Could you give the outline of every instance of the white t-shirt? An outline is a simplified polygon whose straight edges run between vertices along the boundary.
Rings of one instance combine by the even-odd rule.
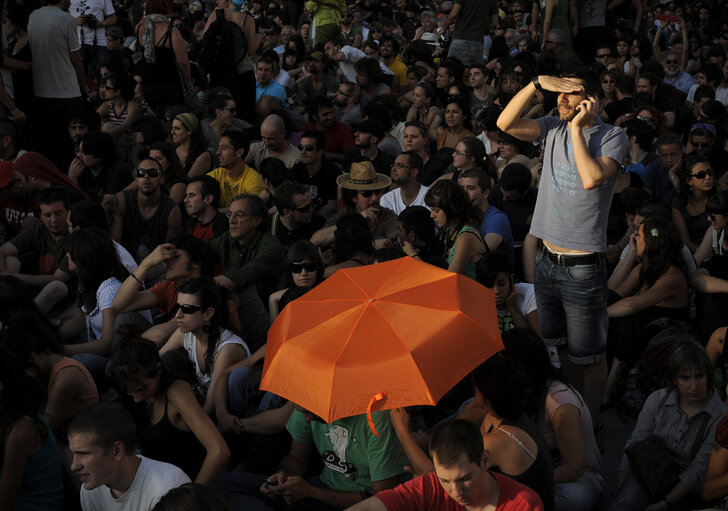
[[[517,301],[517,306],[522,315],[526,317],[532,312],[537,310],[534,288],[533,284],[527,283],[515,283],[515,290],[518,294]],[[515,323],[513,321],[512,315],[508,309],[498,309],[497,311],[500,330],[503,332],[515,328]]]
[[[98,339],[102,338],[103,322],[103,311],[109,308],[122,283],[113,276],[100,284],[96,293],[97,305],[92,311],[88,312],[85,306],[81,307],[86,319],[86,325],[89,338]],[[152,320],[149,310],[144,310],[136,312],[141,315],[151,324]]]
[[[138,265],[134,259],[128,251],[120,244],[114,241],[115,248],[120,260],[122,264],[130,273],[136,271]]]
[[[184,347],[188,354],[189,359],[193,362],[195,369],[197,381],[204,389],[208,389],[214,369],[214,365],[217,357],[222,348],[229,344],[237,344],[242,346],[246,353],[247,358],[251,355],[250,351],[246,343],[239,337],[228,330],[223,330],[220,336],[219,342],[213,358],[211,366],[207,368],[209,372],[203,373],[199,365],[199,361],[197,351],[197,337],[191,332],[187,332],[184,337]]]
[[[94,45],[94,36],[95,34],[97,46],[107,46],[107,42],[105,36],[105,27],[99,27],[98,23],[115,13],[112,0],[71,0],[71,5],[68,12],[75,18],[83,15],[96,17],[98,27],[94,30],[85,25],[83,26],[77,25],[77,30],[79,41],[83,44],[90,45]]]
[[[401,189],[395,189],[383,195],[380,199],[380,205],[394,211],[398,215],[407,207],[403,202],[401,196]],[[410,206],[423,206],[429,209],[429,207],[424,203],[424,198],[429,188],[427,186],[421,185],[418,195]]]
[[[366,54],[362,51],[351,46],[344,46],[339,50],[345,55],[345,59],[339,62],[339,72],[346,82],[356,83],[356,72],[354,68],[354,64],[361,59],[366,58]],[[388,75],[392,75],[395,73],[380,61],[379,63],[381,71]]]
[[[688,271],[688,275],[692,275],[696,271],[697,267],[694,259],[688,247],[683,243],[681,250],[681,254],[686,264]],[[626,259],[626,258],[630,251],[630,246],[631,245],[627,244],[620,255],[620,260]]]
[[[150,459],[143,456],[138,456],[141,460],[133,481],[126,493],[117,499],[112,496],[110,488],[106,485],[102,485],[92,490],[86,490],[82,485],[80,493],[80,500],[83,511],[150,511],[164,495],[171,490],[191,481],[183,471],[174,465]]]

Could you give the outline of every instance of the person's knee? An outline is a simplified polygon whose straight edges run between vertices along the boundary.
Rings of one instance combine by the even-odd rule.
[[[20,273],[21,269],[21,263],[20,259],[14,256],[9,256],[4,259],[7,273]]]
[[[53,304],[65,298],[68,294],[68,286],[64,282],[57,280],[49,283],[42,289],[37,298],[40,301]]]

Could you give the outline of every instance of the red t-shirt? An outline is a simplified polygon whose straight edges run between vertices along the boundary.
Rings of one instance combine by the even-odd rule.
[[[461,511],[465,509],[448,495],[437,478],[436,473],[432,472],[400,485],[393,489],[380,492],[375,495],[385,506],[388,511]],[[493,472],[489,473],[496,479],[500,492],[496,511],[543,511],[543,507],[540,497],[531,489],[504,475]]]

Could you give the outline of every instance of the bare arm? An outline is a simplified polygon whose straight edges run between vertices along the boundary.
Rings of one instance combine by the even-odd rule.
[[[710,275],[705,269],[699,269],[690,276],[690,284],[699,291],[705,293],[728,293],[728,280],[724,280]]]
[[[75,72],[76,77],[83,97],[88,95],[88,88],[86,84],[86,79],[80,49],[78,50],[69,52],[71,62]]]
[[[608,307],[608,313],[609,317],[622,317],[631,315],[651,307],[672,297],[676,297],[683,292],[687,297],[687,284],[682,273],[678,270],[673,268],[669,270],[664,274],[649,288],[642,293],[622,299]]]
[[[598,112],[598,103],[595,97],[589,97],[577,107],[579,111],[569,124],[573,142],[574,155],[578,173],[582,180],[584,188],[588,190],[600,185],[609,180],[618,171],[619,163],[615,160],[606,156],[595,157],[590,153],[583,134],[582,129],[592,124]]]
[[[477,253],[482,250],[481,238],[473,232],[472,234],[461,233],[456,240],[454,247],[454,254],[449,266],[448,270],[454,273],[464,273],[468,264]]]
[[[43,413],[47,420],[51,429],[55,431],[59,429],[64,422],[68,419],[67,414],[70,407],[71,403],[75,396],[84,394],[87,391],[88,383],[83,373],[77,367],[69,366],[59,371],[56,376],[52,385],[48,390],[48,397]]]
[[[242,346],[238,344],[228,344],[221,349],[218,353],[212,375],[207,394],[203,407],[206,414],[211,415],[215,412],[215,388],[222,376],[229,367],[247,356]]]
[[[585,447],[583,443],[580,422],[580,410],[572,404],[564,404],[557,409],[552,418],[553,427],[559,451],[563,459],[563,463],[554,471],[554,480],[555,484],[575,481],[582,476],[586,468],[586,458]]]
[[[387,511],[386,506],[382,502],[382,501],[375,497],[371,497],[358,503],[351,507],[347,508],[347,511]]]
[[[66,344],[64,348],[65,353],[69,356],[86,353],[104,356],[108,356],[111,351],[114,332],[113,328],[118,314],[112,307],[102,310],[102,336],[98,339],[79,344]]]
[[[700,265],[712,255],[712,250],[713,230],[712,226],[707,229],[702,241],[695,251],[694,256],[695,261],[698,266]]]
[[[209,151],[205,151],[199,155],[195,161],[187,174],[190,179],[194,177],[206,174],[209,172],[212,165],[212,157]]]
[[[702,494],[704,501],[710,501],[724,496],[728,494],[728,450],[716,442],[713,446],[703,484]]]
[[[451,11],[443,23],[441,27],[437,32],[438,36],[444,33],[451,24],[456,21],[460,13],[462,6],[456,3],[453,7]]]
[[[404,451],[412,466],[412,471],[416,474],[425,474],[434,471],[434,465],[432,461],[416,441],[409,429],[409,422],[410,418],[408,412],[402,408],[390,410],[390,419]]]
[[[681,212],[677,208],[672,208],[672,216],[675,227],[679,235],[681,240],[690,250],[693,254],[697,249],[698,245],[691,241],[685,220]]]
[[[171,211],[168,218],[166,234],[165,235],[165,241],[169,241],[174,238],[180,235],[182,227],[181,213],[179,207],[174,207]]]
[[[179,411],[182,418],[206,450],[206,455],[201,468],[194,481],[196,483],[208,485],[225,469],[226,464],[230,457],[230,452],[224,440],[210,418],[205,414],[195,398],[192,388],[187,382],[176,380],[167,391],[169,402]]]

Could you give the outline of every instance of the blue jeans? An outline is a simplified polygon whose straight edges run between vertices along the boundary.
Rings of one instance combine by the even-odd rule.
[[[555,484],[554,492],[555,500],[555,509],[558,511],[562,510],[577,511],[590,511],[594,509],[601,498],[601,492],[591,479],[584,474],[580,478],[572,482]]]
[[[460,39],[452,39],[447,56],[449,58],[457,58],[464,66],[472,66],[478,64],[482,65],[484,61],[483,58],[483,54],[484,46],[483,41],[478,42]]]
[[[598,263],[569,266],[559,265],[550,261],[544,254],[545,249],[541,249],[537,255],[534,270],[534,286],[542,335],[547,346],[568,345],[569,359],[572,363],[580,365],[591,365],[599,363],[605,360],[608,322],[607,309],[607,275],[605,258],[601,257]]]

